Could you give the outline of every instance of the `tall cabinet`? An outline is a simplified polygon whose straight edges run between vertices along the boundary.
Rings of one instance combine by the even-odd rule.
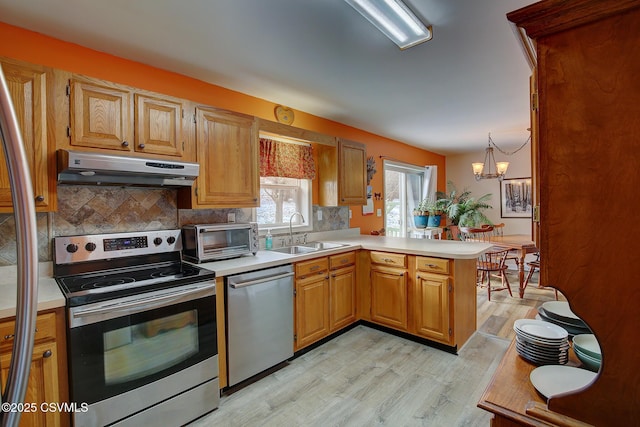
[[[508,14],[508,19],[524,30],[535,46],[537,89],[537,143],[534,150],[540,215],[538,247],[541,253],[541,281],[557,287],[567,298],[573,311],[585,321],[599,340],[603,356],[602,367],[596,380],[588,387],[575,393],[550,399],[547,403],[548,410],[595,425],[635,425],[640,417],[640,371],[636,367],[638,358],[640,313],[636,306],[640,296],[637,280],[637,254],[634,249],[640,230],[640,223],[637,219],[637,189],[640,182],[640,162],[637,155],[640,138],[640,1],[561,0],[545,0]]]

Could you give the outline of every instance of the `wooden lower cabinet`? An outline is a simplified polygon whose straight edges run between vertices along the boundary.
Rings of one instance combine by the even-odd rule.
[[[296,276],[295,321],[295,351],[299,350],[347,326],[356,321],[356,257],[354,251],[328,257],[324,257],[298,263],[295,267]]]
[[[408,310],[407,269],[382,266],[373,264],[371,268],[371,319],[375,322],[398,329],[406,331],[408,324]]]
[[[326,271],[308,278],[296,280],[296,305],[295,314],[296,318],[295,349],[298,350],[328,335],[330,330],[329,323],[329,279]]]
[[[349,252],[329,257],[329,263],[331,272],[330,277],[330,332],[334,332],[347,326],[356,321],[356,252]]]
[[[450,311],[449,296],[451,289],[450,280],[448,276],[439,275],[430,273],[419,272],[416,276],[416,283],[414,295],[415,303],[415,322],[416,334],[423,337],[447,344],[452,344],[452,339],[453,331],[449,328]]]
[[[370,283],[360,283],[362,301],[359,301],[359,311],[362,319],[366,320],[455,348],[462,346],[476,330],[476,304],[475,259],[450,259],[371,251],[368,258]]]
[[[36,321],[36,333],[29,378],[24,402],[28,404],[35,404],[37,410],[33,412],[23,412],[20,419],[20,427],[33,426],[68,426],[70,422],[69,414],[64,412],[50,411],[41,411],[41,404],[52,404],[68,402],[65,340],[64,335],[64,312],[60,310],[56,312],[50,312],[39,314]],[[2,388],[5,389],[12,353],[12,347],[15,319],[8,319],[0,323],[0,337],[3,341],[0,345],[0,373]]]

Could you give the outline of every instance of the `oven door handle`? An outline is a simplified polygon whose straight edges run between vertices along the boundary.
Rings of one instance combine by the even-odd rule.
[[[215,284],[208,284],[206,285],[194,286],[184,290],[166,292],[145,297],[137,297],[134,299],[116,303],[107,303],[91,308],[76,310],[72,313],[74,318],[79,318],[91,316],[98,316],[108,314],[113,318],[112,313],[125,311],[130,314],[156,308],[159,308],[176,303],[178,300],[183,301],[192,300],[194,295],[209,293],[213,289],[215,289]]]
[[[259,279],[241,282],[229,282],[229,286],[234,289],[236,289],[263,283],[293,276],[295,274],[292,272],[286,273],[272,276],[264,277]]]

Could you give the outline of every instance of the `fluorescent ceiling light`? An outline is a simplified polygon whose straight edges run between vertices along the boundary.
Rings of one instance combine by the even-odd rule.
[[[344,0],[403,50],[432,39],[432,26],[425,26],[401,0]]]

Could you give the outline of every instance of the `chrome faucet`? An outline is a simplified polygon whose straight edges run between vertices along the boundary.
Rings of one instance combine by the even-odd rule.
[[[305,220],[302,214],[301,213],[296,211],[291,216],[289,221],[290,241],[290,245],[293,245],[293,238],[292,225],[292,221],[295,216],[295,215],[299,215],[303,223],[304,223]]]

